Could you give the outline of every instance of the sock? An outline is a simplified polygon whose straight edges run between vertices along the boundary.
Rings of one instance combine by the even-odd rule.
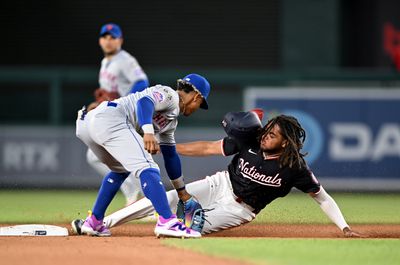
[[[160,174],[158,170],[153,168],[149,168],[144,170],[140,175],[140,179],[142,188],[144,194],[152,203],[157,213],[164,218],[167,219],[171,217],[172,213],[170,208],[168,202],[165,189],[161,181]]]
[[[109,172],[104,178],[101,186],[98,193],[96,201],[94,205],[92,213],[96,218],[97,220],[101,220],[104,218],[105,212],[107,208],[116,194],[119,189],[121,185],[128,176],[130,172],[124,173]]]

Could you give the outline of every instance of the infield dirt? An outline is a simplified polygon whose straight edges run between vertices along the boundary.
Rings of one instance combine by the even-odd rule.
[[[13,264],[18,265],[26,264],[39,265],[94,264],[99,265],[128,264],[244,264],[243,262],[206,256],[186,250],[167,247],[161,243],[163,239],[156,239],[153,233],[154,224],[129,224],[111,229],[113,236],[108,238],[100,238],[84,236],[54,237],[0,237],[0,256],[1,264]],[[333,225],[283,225],[277,224],[267,225],[249,224],[240,227],[204,236],[208,237],[269,237],[292,238],[344,238],[341,232]],[[354,225],[353,229],[370,238],[400,238],[400,225]],[[70,229],[70,225],[64,226]]]

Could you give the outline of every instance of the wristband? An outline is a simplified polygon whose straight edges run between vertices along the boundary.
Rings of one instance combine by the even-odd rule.
[[[154,134],[154,128],[152,124],[144,124],[142,127],[143,132],[146,134]]]
[[[185,185],[184,180],[182,175],[181,177],[180,177],[176,179],[171,180],[171,182],[174,188],[178,191],[185,189]]]

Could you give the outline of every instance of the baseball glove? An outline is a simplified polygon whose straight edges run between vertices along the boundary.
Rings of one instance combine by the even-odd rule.
[[[198,201],[193,197],[190,198],[190,199],[184,202],[180,199],[177,206],[177,218],[182,220],[185,224],[188,227],[199,232],[201,232],[204,225],[206,215],[205,217],[204,211],[202,207]]]
[[[118,92],[109,92],[102,88],[99,88],[94,91],[94,93],[95,101],[99,103],[103,102],[104,101],[111,101],[118,98],[119,96]]]
[[[95,101],[88,105],[87,110],[88,112],[92,110],[98,106],[101,102],[106,101],[111,101],[119,97],[119,94],[116,92],[109,92],[102,88],[99,88],[94,91],[94,95]]]

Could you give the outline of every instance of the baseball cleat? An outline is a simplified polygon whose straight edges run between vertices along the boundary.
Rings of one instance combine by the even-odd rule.
[[[74,234],[78,235],[82,235],[81,229],[84,222],[84,220],[80,219],[76,219],[71,222],[71,224],[72,230]]]
[[[183,222],[179,221],[174,214],[171,218],[167,219],[165,219],[161,216],[159,216],[154,232],[157,238],[164,236],[165,237],[190,238],[200,238],[202,234],[189,228],[185,226]]]
[[[95,216],[89,210],[89,215],[86,219],[81,227],[81,234],[85,234],[87,235],[103,237],[111,236],[111,233],[109,229],[104,225],[103,220],[97,220]]]

